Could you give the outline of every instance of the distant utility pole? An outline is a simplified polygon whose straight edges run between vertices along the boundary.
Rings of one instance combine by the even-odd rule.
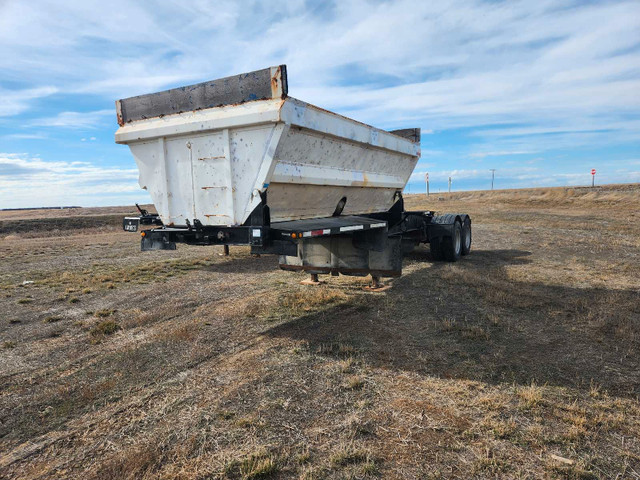
[[[426,193],[428,197],[429,195],[429,173],[426,173],[425,175],[426,189]]]
[[[451,189],[452,177],[449,177],[448,180],[448,192],[451,193]]]
[[[495,173],[496,169],[490,169],[491,173],[492,171],[491,189],[492,190],[494,190],[494,183]]]

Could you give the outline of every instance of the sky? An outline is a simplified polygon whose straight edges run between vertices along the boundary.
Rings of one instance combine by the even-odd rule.
[[[114,144],[115,100],[286,63],[291,96],[384,129],[418,127],[422,128],[422,156],[405,191],[412,193],[424,192],[424,173],[429,172],[431,192],[446,191],[449,176],[454,191],[491,188],[491,169],[495,169],[495,188],[576,185],[589,185],[591,168],[597,169],[596,183],[640,182],[640,1],[632,1],[386,1],[343,0],[335,1],[123,1],[24,1],[0,0],[0,208],[71,205],[96,206],[151,202],[148,194],[137,186],[138,170],[127,146]]]

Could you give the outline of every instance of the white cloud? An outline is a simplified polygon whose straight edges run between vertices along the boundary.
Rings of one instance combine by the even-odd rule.
[[[585,169],[581,172],[555,172],[538,167],[521,166],[497,169],[495,176],[495,182],[496,188],[525,188],[559,186],[591,185],[590,169]],[[455,187],[460,183],[467,185],[469,181],[486,181],[487,189],[490,185],[491,175],[490,169],[455,169],[451,170],[429,170],[429,175],[432,186],[446,187],[449,176],[452,180],[453,190],[460,189]],[[631,183],[640,181],[640,172],[627,168],[611,169],[613,168],[599,169],[596,179],[598,184],[615,183],[622,181]],[[410,181],[413,183],[424,182],[425,171],[413,172]]]
[[[0,70],[7,79],[45,79],[65,93],[98,94],[112,99],[158,90],[173,85],[206,80],[279,63],[288,63],[291,94],[383,128],[421,126],[425,134],[434,130],[503,124],[504,128],[478,129],[476,135],[489,138],[554,133],[553,142],[537,141],[535,150],[606,142],[637,141],[640,137],[640,124],[631,117],[640,111],[640,52],[633,48],[640,43],[640,8],[637,2],[576,3],[559,8],[553,1],[493,3],[471,0],[432,2],[400,1],[383,3],[355,0],[311,5],[301,0],[267,7],[261,2],[217,1],[215,8],[203,0],[189,3],[151,1],[140,4],[87,0],[55,4],[10,0],[0,5]],[[84,114],[63,111],[59,116],[38,121],[47,125],[75,127],[96,124]],[[6,115],[22,112],[29,105],[17,97],[0,109]],[[44,95],[49,87],[35,85],[32,94]]]
[[[59,127],[77,129],[95,128],[104,121],[105,117],[111,116],[115,119],[115,113],[111,110],[97,110],[99,111],[81,112],[66,111],[60,113],[56,116],[36,119],[29,122],[29,126],[50,127]]]
[[[12,90],[0,88],[0,117],[17,115],[27,110],[33,101],[45,97],[49,96],[57,92],[57,88],[49,86],[45,86],[35,88]]]
[[[218,1],[213,9],[209,3],[147,2],[143,3],[78,1],[61,5],[10,0],[0,8],[0,68],[8,77],[47,78],[68,92],[96,93],[119,98],[192,81],[200,81],[284,62],[288,63],[292,95],[353,115],[367,122],[393,127],[417,124],[425,130],[513,122],[546,125],[551,119],[562,127],[570,126],[577,118],[589,118],[602,125],[616,120],[617,113],[638,113],[640,52],[632,48],[640,42],[640,8],[636,2],[576,3],[559,8],[553,1],[493,3],[471,0],[432,2],[401,1],[380,3],[356,0],[310,5],[300,1],[266,7],[263,2]]]
[[[530,154],[536,152],[528,151],[489,151],[487,152],[477,152],[470,154],[470,157],[475,158],[481,158],[501,156],[521,155]]]
[[[450,176],[454,181],[474,179],[486,177],[492,175],[488,169],[452,169],[450,170],[443,170],[429,171],[430,180],[437,181],[447,181]],[[535,167],[518,167],[514,168],[507,168],[501,169],[501,175],[509,177],[519,177],[523,175],[531,175],[534,173],[539,171],[539,169]],[[424,179],[424,172],[414,172],[411,177],[411,180]]]
[[[37,140],[48,139],[47,135],[40,133],[29,134],[13,133],[15,134],[11,134],[3,135],[2,138],[10,139],[25,140]]]
[[[85,162],[46,161],[26,154],[0,153],[0,205],[4,208],[50,206],[56,206],[67,204],[90,206],[114,204],[114,195],[118,195],[115,203],[130,201],[148,201],[148,194],[141,190],[137,182],[138,172],[135,168],[101,167]],[[29,188],[24,187],[28,184]]]

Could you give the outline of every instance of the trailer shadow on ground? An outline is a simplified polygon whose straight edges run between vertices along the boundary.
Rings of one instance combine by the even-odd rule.
[[[429,255],[424,249],[408,256],[406,264],[425,263],[406,269],[410,272],[393,281],[393,288],[382,294],[356,295],[350,302],[276,326],[268,331],[268,335],[307,341],[312,350],[333,342],[350,343],[367,363],[375,367],[414,371],[437,377],[475,380],[492,383],[543,384],[588,389],[595,384],[619,396],[637,396],[640,392],[640,366],[637,355],[640,326],[640,291],[598,288],[580,288],[532,282],[510,276],[506,266],[531,263],[531,252],[518,250],[481,250],[455,264],[427,262]]]

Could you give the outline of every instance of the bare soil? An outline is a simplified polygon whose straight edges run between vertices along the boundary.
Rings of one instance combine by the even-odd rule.
[[[393,288],[381,293],[365,293],[366,278],[333,277],[320,287],[300,286],[305,275],[279,271],[275,256],[252,257],[245,247],[231,247],[231,257],[221,256],[222,248],[179,246],[177,251],[139,252],[139,236],[120,231],[121,215],[136,212],[132,207],[0,213],[0,478],[166,479],[253,478],[640,478],[640,184],[592,188],[561,188],[406,196],[407,208],[471,213],[473,220],[473,251],[454,265],[431,261],[428,245],[406,257],[403,276],[390,282]]]

